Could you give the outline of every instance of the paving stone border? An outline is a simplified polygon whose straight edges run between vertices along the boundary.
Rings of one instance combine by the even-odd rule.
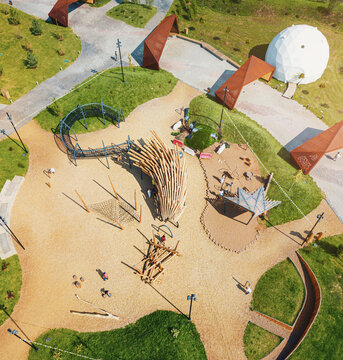
[[[5,219],[8,225],[10,225],[10,219],[12,207],[16,198],[16,196],[20,188],[24,181],[24,177],[20,176],[15,176],[12,181],[6,180],[5,184],[2,189],[0,193],[0,216]],[[13,243],[12,237],[4,227],[0,225],[0,258],[5,259],[17,253]]]

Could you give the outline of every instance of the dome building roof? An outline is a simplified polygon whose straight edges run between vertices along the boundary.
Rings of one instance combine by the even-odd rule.
[[[292,25],[279,33],[271,42],[268,47],[265,58],[266,62],[276,67],[274,77],[283,82],[292,82],[305,84],[313,82],[321,77],[327,65],[329,58],[329,45],[324,35],[315,27],[304,25]]]

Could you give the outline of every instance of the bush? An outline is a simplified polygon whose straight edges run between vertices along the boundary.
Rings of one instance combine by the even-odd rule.
[[[61,112],[62,114],[62,109],[61,104],[55,101],[51,104],[51,105],[47,107],[48,110],[52,115],[56,116],[60,116]]]
[[[146,0],[146,5],[150,8],[152,8],[154,4],[154,0]]]
[[[3,72],[3,67],[4,66],[0,65],[0,76],[2,76]]]
[[[32,22],[32,27],[30,29],[31,33],[36,36],[38,36],[42,34],[42,27],[40,22],[36,19],[35,18]]]
[[[10,11],[10,15],[8,19],[9,24],[15,25],[19,25],[20,23],[20,17],[19,13],[15,10],[11,8]]]
[[[26,61],[25,59],[25,64],[27,68],[32,69],[33,69],[37,68],[38,64],[38,58],[32,53],[34,52],[28,51]]]

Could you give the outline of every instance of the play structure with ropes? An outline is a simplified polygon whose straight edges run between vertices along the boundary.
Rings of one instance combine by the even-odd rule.
[[[120,122],[125,121],[122,110],[118,111],[104,104],[101,99],[101,103],[92,103],[83,105],[79,105],[74,109],[65,117],[61,120],[59,126],[60,138],[64,146],[69,157],[73,159],[76,166],[77,166],[77,159],[88,158],[106,157],[108,167],[109,167],[108,156],[120,156],[129,151],[130,147],[133,143],[128,135],[128,139],[126,142],[119,144],[112,144],[109,146],[105,146],[104,141],[102,141],[102,147],[94,149],[82,149],[78,142],[78,138],[72,127],[76,122],[83,121],[86,129],[88,130],[87,118],[93,117],[97,117],[106,124],[106,120],[120,128]]]

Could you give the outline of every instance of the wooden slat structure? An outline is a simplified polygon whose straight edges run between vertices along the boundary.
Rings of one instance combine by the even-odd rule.
[[[178,150],[176,146],[172,149],[168,149],[163,142],[153,130],[152,132],[153,136],[146,146],[137,146],[129,151],[129,155],[135,166],[139,167],[146,174],[154,181],[157,191],[156,195],[159,206],[159,210],[163,221],[168,221],[178,222],[184,210],[187,191],[187,184],[185,164],[184,158],[180,158]]]
[[[138,275],[141,277],[141,280],[147,283],[152,283],[164,272],[166,263],[168,262],[176,255],[181,256],[177,250],[179,240],[174,249],[169,248],[162,243],[157,243],[154,234],[153,239],[148,241],[149,246],[147,253],[143,259],[143,266],[141,271],[135,267],[133,267]]]

